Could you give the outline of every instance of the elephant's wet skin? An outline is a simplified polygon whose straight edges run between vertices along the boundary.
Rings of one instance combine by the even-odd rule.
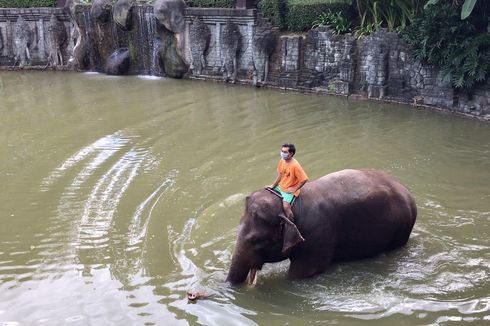
[[[231,283],[243,283],[249,274],[256,281],[255,270],[260,270],[264,264],[290,259],[289,277],[294,279],[310,277],[324,272],[330,263],[372,257],[382,252],[394,249],[405,244],[408,240],[416,219],[417,211],[414,199],[406,188],[392,177],[380,171],[368,170],[344,170],[327,175],[306,184],[302,189],[300,204],[293,207],[296,226],[283,215],[281,199],[265,189],[258,190],[246,198],[245,211],[240,221],[235,249],[227,279]],[[301,242],[301,233],[306,240]]]

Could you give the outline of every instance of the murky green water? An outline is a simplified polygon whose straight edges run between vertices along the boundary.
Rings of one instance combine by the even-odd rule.
[[[0,72],[0,313],[0,325],[280,325],[341,324],[406,325],[437,324],[490,324],[490,126],[481,122],[394,105],[348,101],[344,99],[198,82],[68,73],[21,73]],[[389,171],[411,189],[418,203],[419,217],[407,247],[370,260],[334,265],[320,277],[294,282],[286,278],[287,262],[264,267],[256,287],[229,287],[224,282],[231,257],[243,198],[250,192],[273,181],[281,143],[288,141],[297,144],[297,157],[312,178],[347,167],[371,167]],[[214,296],[193,304],[184,297],[187,289],[211,292]]]

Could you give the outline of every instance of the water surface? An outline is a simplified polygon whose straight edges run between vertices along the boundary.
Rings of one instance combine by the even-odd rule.
[[[390,325],[490,323],[490,128],[487,124],[446,114],[423,111],[403,106],[210,83],[191,81],[69,73],[0,72],[0,311],[0,325],[109,325],[265,325],[356,324]],[[224,283],[234,245],[236,231],[246,194],[273,182],[281,143],[294,142],[298,149],[297,157],[312,179],[343,168],[371,167],[388,171],[408,187],[418,202],[419,217],[407,246],[369,260],[332,265],[326,273],[311,279],[292,282],[285,277],[289,262],[265,265],[256,287],[229,287]],[[184,296],[188,289],[210,292],[213,296],[192,305]]]

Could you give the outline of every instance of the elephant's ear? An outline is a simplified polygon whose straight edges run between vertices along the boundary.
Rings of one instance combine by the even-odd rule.
[[[278,216],[282,219],[281,223],[283,230],[283,243],[282,252],[285,253],[301,242],[306,241],[301,235],[295,224],[290,221],[285,215],[281,214]]]

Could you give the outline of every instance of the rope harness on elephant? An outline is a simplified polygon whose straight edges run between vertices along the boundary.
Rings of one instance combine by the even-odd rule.
[[[268,187],[264,188],[267,190],[278,197],[282,200],[283,198],[281,194],[272,188]]]
[[[298,202],[298,214],[295,214],[295,217],[299,217],[301,214],[302,203],[301,196],[297,196],[299,197],[294,197],[294,199],[291,205],[291,207],[294,207],[296,202],[297,200]],[[282,195],[274,189],[269,187],[266,187],[265,189],[276,196],[282,201],[283,199]]]

